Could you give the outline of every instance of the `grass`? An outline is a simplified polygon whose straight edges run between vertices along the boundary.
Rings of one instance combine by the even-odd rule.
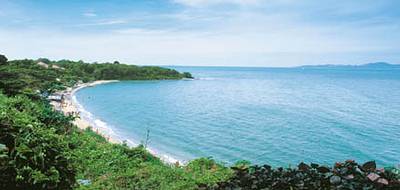
[[[123,144],[113,144],[108,142],[101,136],[89,129],[82,131],[77,130],[71,137],[74,142],[78,145],[73,152],[77,159],[76,164],[78,172],[77,177],[78,180],[90,180],[90,185],[80,185],[77,189],[196,189],[199,184],[207,184],[211,185],[221,181],[226,180],[234,174],[232,170],[208,158],[203,158],[192,161],[185,166],[178,166],[166,164],[146,151],[143,146],[131,148]]]

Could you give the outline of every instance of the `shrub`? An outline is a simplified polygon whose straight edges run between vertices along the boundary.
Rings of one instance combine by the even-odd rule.
[[[42,109],[42,108],[25,97],[8,98],[0,94],[0,176],[1,178],[0,189],[71,189],[75,184],[75,170],[73,166],[73,158],[70,152],[69,145],[64,136],[57,133],[57,129],[42,122],[35,112]]]
[[[0,55],[0,65],[2,65],[6,64],[8,60],[7,57],[1,54]]]

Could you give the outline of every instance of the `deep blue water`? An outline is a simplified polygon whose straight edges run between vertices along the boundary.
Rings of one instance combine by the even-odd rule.
[[[175,81],[132,81],[106,84],[77,91],[77,100],[90,112],[95,116],[100,125],[107,124],[121,139],[125,139],[138,143],[146,139],[146,130],[150,131],[149,147],[162,154],[169,155],[180,160],[188,160],[200,157],[212,157],[217,160],[230,164],[240,160],[247,160],[253,163],[267,163],[277,166],[285,166],[303,161],[330,164],[348,159],[354,159],[360,162],[375,160],[381,165],[400,164],[400,69],[385,69],[381,70],[346,68],[279,68],[178,67],[177,67],[179,71],[189,71],[198,79],[190,81],[181,80]]]

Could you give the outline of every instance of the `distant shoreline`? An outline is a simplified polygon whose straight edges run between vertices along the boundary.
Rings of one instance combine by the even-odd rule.
[[[64,97],[62,105],[58,102],[54,101],[51,101],[51,105],[56,109],[64,113],[65,115],[74,114],[78,116],[73,122],[79,129],[84,130],[91,126],[93,131],[105,138],[109,142],[117,144],[122,144],[125,140],[118,136],[113,132],[111,128],[107,127],[104,122],[100,121],[92,121],[86,116],[91,113],[85,110],[83,106],[76,100],[75,93],[84,88],[91,87],[98,85],[110,83],[121,82],[118,80],[98,80],[92,82],[79,84],[71,88],[71,87],[58,93]],[[149,148],[147,148],[147,151],[167,164],[174,164],[178,162],[181,164],[185,164],[185,162],[178,160],[167,155],[160,154],[156,151]],[[131,141],[127,140],[130,146],[137,146],[138,144]],[[99,126],[98,122],[105,125]]]

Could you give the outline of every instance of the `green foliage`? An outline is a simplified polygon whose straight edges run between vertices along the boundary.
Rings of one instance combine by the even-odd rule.
[[[49,59],[45,58],[40,58],[36,61],[38,62],[42,62],[47,64],[51,64],[51,61]]]
[[[17,61],[9,61],[7,65],[0,66],[0,87],[6,95],[10,95],[25,94],[31,96],[35,94],[42,93],[49,93],[53,92],[61,87],[62,83],[56,79],[59,77],[62,78],[63,74],[62,71],[51,69],[45,68],[36,64],[34,60],[21,60]]]
[[[73,74],[70,75],[75,75],[79,77],[80,80],[149,80],[172,79],[180,79],[185,77],[184,75],[176,71],[176,70],[158,67],[152,66],[146,66],[138,67],[140,66],[122,64],[117,61],[113,63],[101,63],[103,64],[93,63],[92,64],[81,62],[82,61],[77,62],[66,60],[60,60],[62,61],[53,62],[51,63],[66,69],[64,70]]]
[[[78,170],[78,180],[90,180],[90,185],[81,185],[80,189],[168,189],[196,189],[198,184],[202,183],[213,184],[219,181],[226,180],[231,175],[231,170],[216,163],[212,160],[206,159],[195,160],[191,162],[186,166],[167,165],[163,163],[157,158],[148,153],[143,146],[132,148],[122,144],[113,144],[109,143],[102,137],[90,130],[82,132],[78,131],[73,135],[73,141],[80,145],[74,151],[75,156],[79,158],[77,166]]]
[[[75,183],[75,169],[73,166],[73,161],[69,146],[69,142],[65,140],[66,130],[57,130],[58,126],[52,125],[62,123],[66,126],[71,126],[68,119],[61,120],[55,117],[51,122],[37,116],[43,116],[43,108],[46,107],[41,102],[35,103],[25,97],[8,98],[0,94],[0,178],[0,189],[71,189]]]
[[[184,79],[185,78],[192,78],[194,77],[190,74],[192,73],[187,72],[183,72]]]
[[[133,65],[120,64],[119,62],[99,64],[95,63],[91,64],[80,61],[76,62],[67,60],[53,61],[43,58],[36,60],[15,60],[7,62],[7,59],[0,56],[0,89],[7,95],[25,94],[29,96],[34,96],[38,94],[49,94],[62,89],[66,86],[72,86],[79,81],[86,82],[97,80],[151,80],[174,79],[179,79],[187,77],[191,77],[190,73],[181,74],[175,70],[165,68],[149,66],[140,67]],[[37,63],[43,63],[48,65],[40,65]]]
[[[8,60],[7,57],[1,54],[0,55],[0,65],[5,65],[6,64]]]

